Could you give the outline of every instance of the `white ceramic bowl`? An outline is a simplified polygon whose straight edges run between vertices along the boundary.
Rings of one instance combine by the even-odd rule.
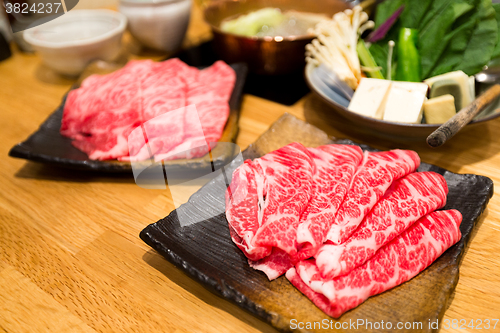
[[[59,73],[67,75],[77,75],[81,73],[89,62],[98,59],[109,61],[113,60],[120,51],[122,35],[126,27],[127,21],[126,17],[120,13],[103,9],[101,10],[73,10],[53,20],[25,31],[24,38],[40,55],[45,64]]]
[[[139,42],[148,47],[155,49],[169,52],[173,52],[179,49],[186,33],[190,17],[192,0],[120,0],[119,11],[124,14],[128,20],[128,28],[130,32]]]

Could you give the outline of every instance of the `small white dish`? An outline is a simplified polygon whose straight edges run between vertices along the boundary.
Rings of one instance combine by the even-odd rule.
[[[168,52],[173,52],[179,49],[186,33],[189,22],[192,4],[192,0],[120,0],[119,11],[127,17],[128,21],[128,28],[133,37],[137,39],[142,44],[150,48]]]
[[[120,52],[122,36],[127,24],[127,19],[123,14],[109,10],[73,10],[53,20],[25,31],[24,38],[40,55],[43,61],[47,66],[64,75],[79,75],[91,61],[98,59],[109,61],[113,60]]]

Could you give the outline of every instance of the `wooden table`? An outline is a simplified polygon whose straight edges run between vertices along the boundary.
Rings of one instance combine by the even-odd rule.
[[[168,191],[143,189],[137,186],[131,177],[98,175],[54,168],[7,157],[9,149],[32,133],[57,106],[73,81],[59,77],[43,66],[36,55],[22,54],[16,51],[11,59],[0,63],[0,328],[7,332],[273,332],[274,329],[230,303],[212,294],[153,251],[139,239],[138,234],[147,225],[167,215],[174,207]],[[459,284],[444,319],[487,319],[500,318],[500,197],[496,193],[482,218],[461,266]],[[420,145],[375,141],[357,137],[353,139],[382,148],[411,148],[417,151],[425,162],[432,163],[458,173],[473,173],[488,176],[498,185],[500,178],[500,118],[464,132],[436,151]],[[327,119],[328,109],[310,94],[291,107],[284,106],[246,94],[243,100],[238,143],[243,150],[285,112],[307,120],[335,137],[350,137],[334,128],[344,127]],[[193,44],[210,37],[207,27],[202,23],[199,10],[195,10],[186,42]],[[471,332],[476,330],[444,329],[443,332]]]

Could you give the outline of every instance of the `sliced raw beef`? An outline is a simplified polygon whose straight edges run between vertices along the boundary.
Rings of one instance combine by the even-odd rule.
[[[120,160],[141,161],[164,152],[170,151],[182,145],[186,136],[186,129],[192,130],[196,129],[200,132],[204,132],[198,119],[192,123],[186,123],[186,114],[194,114],[197,119],[197,113],[193,104],[176,110],[167,112],[152,119],[144,123],[133,131],[128,139],[129,151],[130,157],[122,158]],[[164,132],[171,133],[169,136],[165,136]]]
[[[148,60],[146,61],[131,61],[123,68],[110,74],[102,76],[98,75],[92,75],[83,81],[80,88],[71,90],[68,94],[65,104],[61,127],[61,134],[70,136],[82,134],[85,135],[89,134],[80,128],[88,120],[100,113],[106,112],[109,110],[114,110],[125,115],[130,112],[129,118],[137,119],[139,110],[137,105],[129,106],[129,104],[136,101],[139,91],[139,80],[145,72],[149,71],[153,62]]]
[[[110,74],[101,76],[93,75],[83,81],[81,87],[70,92],[66,100],[61,127],[61,134],[73,139],[73,145],[88,154],[89,158],[102,160],[111,159],[130,160],[129,156],[131,152],[134,160],[151,158],[154,154],[171,158],[198,157],[208,153],[207,142],[217,142],[220,138],[229,114],[228,102],[235,82],[235,72],[223,62],[216,62],[213,66],[201,71],[187,65],[178,59],[171,59],[163,62],[144,61],[130,61],[125,67]],[[169,112],[183,108],[190,104],[196,104],[199,115],[196,120],[202,124],[203,130],[193,131],[191,122],[185,117],[171,116],[155,119]],[[143,130],[133,131],[140,126]],[[144,127],[150,120],[152,123]],[[205,136],[205,140],[200,139]]]
[[[310,202],[301,217],[297,232],[297,238],[300,248],[296,261],[306,259],[313,256],[326,239],[326,236],[336,214],[337,210],[344,199],[354,174],[363,157],[363,152],[358,146],[340,145],[326,145],[316,148],[308,148],[308,149],[316,164],[316,171],[313,181],[313,194]]]
[[[187,99],[188,97],[188,104],[196,104],[203,100],[210,102],[211,100],[219,98],[228,101],[232,92],[236,77],[233,69],[222,61],[217,61],[211,66],[200,71],[196,80],[188,85],[189,89]]]
[[[332,279],[326,279],[322,277],[313,259],[302,261],[285,273],[287,279],[323,311],[333,317],[338,318],[345,312],[357,306],[370,297],[386,291],[411,279],[430,265],[444,252],[462,237],[459,228],[462,218],[461,214],[455,210],[434,212],[422,218],[408,229],[379,250],[369,261],[345,275]]]
[[[294,264],[290,258],[289,254],[278,248],[273,248],[272,253],[268,256],[261,259],[257,261],[248,260],[249,265],[254,269],[259,270],[265,273],[269,280],[273,280],[286,273]]]
[[[187,93],[189,88],[184,77],[189,75],[196,76],[196,69],[190,67],[178,59],[173,59],[163,62],[153,63],[152,69],[140,82],[140,97],[142,116],[142,121],[146,122],[166,113],[183,107],[189,105],[186,103]]]
[[[100,76],[92,76],[83,82],[81,87],[70,92],[65,104],[61,129],[61,134],[74,138],[73,145],[88,154],[90,159],[113,159],[128,155],[128,135],[138,126],[145,121],[145,113],[151,113],[153,109],[158,114],[185,106],[186,94],[186,86],[184,81],[170,71],[161,71],[155,75],[155,81],[148,77],[159,68],[153,61],[131,61],[123,68],[108,75]],[[181,61],[177,59],[173,59],[160,64],[162,68],[179,68]],[[149,106],[144,105],[144,101],[153,103]]]
[[[188,84],[187,98],[186,105],[195,105],[198,113],[199,119],[186,120],[186,123],[190,123],[201,122],[203,132],[197,131],[192,131],[185,135],[182,146],[176,147],[175,151],[169,151],[168,155],[163,151],[155,156],[155,160],[172,159],[173,155],[176,158],[191,158],[200,157],[208,153],[209,149],[213,149],[222,135],[230,111],[228,102],[229,102],[236,79],[235,73],[233,69],[222,61],[217,61],[212,66],[200,71],[196,80]]]
[[[264,190],[262,176],[255,173],[252,161],[246,159],[245,163],[236,169],[233,174],[231,183],[226,193],[226,215],[232,240],[243,252],[247,258],[254,260],[259,260],[270,254],[270,249],[266,247],[259,247],[254,245],[254,238],[261,224],[262,217],[261,210]]]
[[[196,158],[207,154],[210,149],[214,147],[222,135],[229,113],[229,101],[236,78],[234,70],[222,61],[218,61],[211,66],[201,71],[188,72],[182,76],[187,81],[186,98],[187,107],[196,106],[196,112],[186,112],[183,119],[175,122],[161,115],[162,121],[150,120],[155,122],[153,130],[148,131],[147,121],[145,128],[149,143],[143,147],[141,153],[136,156],[131,152],[131,159],[138,160],[153,157],[157,161],[184,158]],[[149,151],[153,156],[146,156]],[[182,127],[181,131],[176,127]],[[173,133],[166,136],[165,133]],[[180,69],[185,72],[185,68]]]
[[[315,170],[315,164],[307,149],[299,143],[292,143],[253,161],[247,161],[234,172],[232,181],[226,194],[226,214],[232,238],[235,243],[245,254],[250,260],[257,261],[271,254],[273,248],[278,248],[293,257],[297,252],[297,242],[296,235],[299,219],[311,197],[313,177]]]
[[[420,160],[418,155],[415,151],[401,150],[393,150],[384,152],[366,152],[362,164],[357,171],[351,184],[350,188],[344,201],[341,205],[327,235],[327,239],[334,244],[340,244],[346,241],[362,221],[378,200],[382,197],[393,181],[398,179],[416,170],[420,164]]]
[[[317,266],[324,277],[331,278],[344,274],[361,265],[373,256],[378,249],[389,242],[415,222],[422,217],[437,209],[441,208],[445,205],[448,188],[444,177],[434,172],[419,172],[410,174],[394,183],[389,189],[385,195],[373,208],[350,238],[342,245],[326,244],[321,247],[315,257]]]

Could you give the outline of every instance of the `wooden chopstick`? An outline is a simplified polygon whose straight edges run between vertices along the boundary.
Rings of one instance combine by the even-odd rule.
[[[468,106],[464,108],[433,132],[427,137],[427,144],[432,147],[439,147],[452,137],[474,118],[477,114],[500,95],[500,84],[495,84],[477,98]]]

